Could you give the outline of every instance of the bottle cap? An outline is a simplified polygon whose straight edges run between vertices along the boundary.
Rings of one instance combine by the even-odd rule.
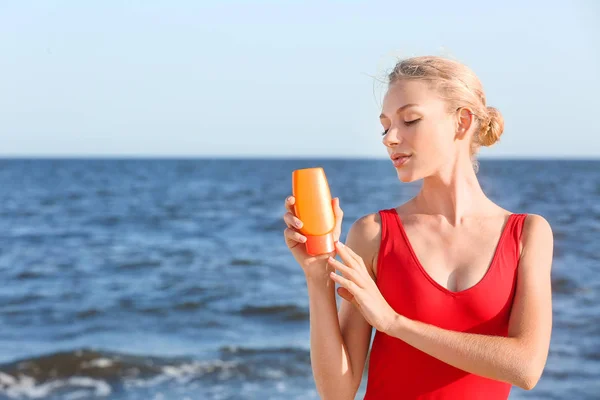
[[[305,244],[307,253],[311,255],[319,255],[329,253],[335,251],[335,246],[332,233],[327,234],[318,236],[314,236],[306,235],[306,240]]]

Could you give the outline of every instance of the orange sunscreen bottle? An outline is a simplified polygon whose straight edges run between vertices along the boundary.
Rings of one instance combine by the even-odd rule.
[[[331,201],[332,201],[329,185],[323,168],[319,167],[302,169],[294,170],[292,174],[292,193],[295,198],[295,203],[294,208],[296,216],[303,222],[303,226],[298,231],[308,238],[305,243],[307,253],[311,255],[319,255],[335,251],[333,234],[333,230],[335,226],[335,217]]]

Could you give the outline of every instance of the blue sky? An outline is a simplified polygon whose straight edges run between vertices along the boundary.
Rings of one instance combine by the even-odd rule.
[[[2,156],[275,156],[385,157],[378,118],[384,86],[378,82],[400,57],[428,54],[449,56],[470,65],[482,80],[490,105],[498,108],[505,116],[505,132],[499,144],[481,150],[481,157],[600,157],[600,129],[596,117],[600,103],[600,7],[597,2],[444,2],[352,1],[139,1],[91,2],[69,1],[36,2],[30,1],[0,2],[0,135]]]

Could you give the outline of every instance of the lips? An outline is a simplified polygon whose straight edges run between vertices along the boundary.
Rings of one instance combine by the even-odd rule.
[[[402,157],[409,157],[412,155],[408,153],[394,153],[391,155],[391,159],[394,160],[395,160]]]
[[[407,153],[396,153],[391,155],[391,158],[393,163],[395,167],[398,167],[403,165],[410,159],[412,155]]]

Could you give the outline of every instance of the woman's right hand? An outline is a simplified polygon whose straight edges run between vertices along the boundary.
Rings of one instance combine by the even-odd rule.
[[[329,280],[329,272],[334,269],[328,265],[327,260],[329,256],[335,257],[336,251],[327,254],[312,256],[307,253],[305,243],[306,237],[299,232],[302,226],[302,222],[295,214],[294,208],[295,200],[294,196],[289,196],[285,201],[285,207],[287,211],[283,217],[287,227],[284,231],[285,242],[292,254],[303,270],[307,278],[318,277]],[[341,234],[341,227],[343,216],[343,212],[339,205],[339,198],[332,198],[332,203],[335,219],[335,226],[333,232],[333,238],[336,243],[339,239]]]

